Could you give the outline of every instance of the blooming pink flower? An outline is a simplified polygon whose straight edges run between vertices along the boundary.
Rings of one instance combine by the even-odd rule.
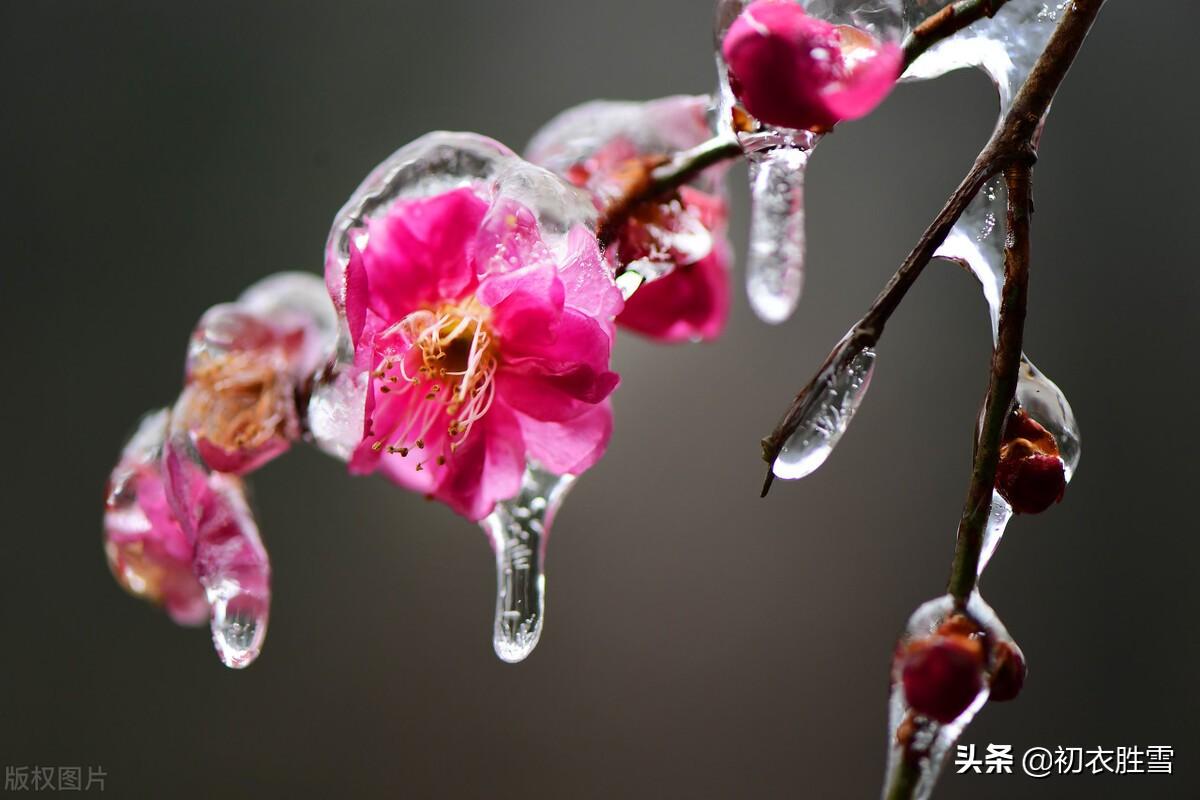
[[[562,264],[544,241],[532,211],[516,201],[501,198],[491,205],[471,188],[461,188],[424,198],[399,200],[352,238],[345,274],[344,305],[358,368],[369,371],[363,439],[350,457],[350,470],[361,474],[380,470],[399,484],[441,500],[466,517],[481,520],[498,501],[517,495],[528,458],[557,474],[579,474],[595,463],[605,451],[613,423],[608,399],[619,379],[609,368],[613,315],[621,309],[621,297],[602,262],[595,236],[582,225],[570,230]]]
[[[642,286],[628,299],[617,321],[619,325],[665,342],[678,342],[716,339],[723,331],[730,308],[729,271],[733,253],[726,236],[728,211],[723,197],[686,185],[673,195],[638,208],[622,225],[620,233],[604,254],[614,271],[642,260],[660,263],[671,272]],[[615,200],[626,189],[621,178],[646,167],[649,154],[639,152],[630,140],[617,137],[595,153],[593,157],[568,169],[566,178],[591,192],[599,210]]]
[[[758,0],[746,8],[729,29],[721,46],[733,91],[748,112],[767,124],[789,128],[821,131],[830,129],[839,121],[860,118],[870,112],[889,94],[899,76],[903,59],[901,49],[892,43],[881,43],[857,27],[833,24],[808,16],[800,5],[790,0]]]

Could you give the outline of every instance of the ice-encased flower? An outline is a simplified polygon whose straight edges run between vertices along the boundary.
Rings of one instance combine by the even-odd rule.
[[[209,608],[203,589],[193,571],[194,542],[178,521],[169,501],[162,471],[162,453],[168,426],[169,412],[164,409],[147,415],[125,447],[109,481],[104,514],[104,543],[107,560],[117,582],[133,595],[162,606],[175,622],[184,625],[198,625],[208,618]]]
[[[729,308],[728,274],[733,255],[726,234],[728,212],[724,192],[725,164],[719,164],[700,173],[676,192],[631,210],[604,254],[613,271],[630,270],[645,280],[627,299],[617,324],[667,343],[717,338],[724,328]],[[600,212],[621,201],[630,184],[644,178],[654,166],[711,138],[707,119],[711,98],[704,96],[674,96],[646,102],[593,101],[565,111],[541,129],[526,150],[529,158],[588,191]]]
[[[893,43],[880,41],[863,29],[849,25],[838,25],[807,13],[802,6],[791,0],[758,0],[745,8],[730,27],[722,43],[722,53],[729,72],[731,88],[748,113],[768,124],[799,130],[828,130],[840,121],[860,118],[874,109],[891,91],[900,74],[903,58],[900,48]]]
[[[203,315],[192,335],[186,361],[184,389],[173,410],[173,426],[187,433],[193,446],[210,469],[233,474],[246,474],[286,451],[300,435],[301,427],[296,401],[297,390],[331,354],[336,318],[319,277],[303,273],[281,273],[254,284],[237,302],[214,306]]]
[[[362,436],[349,457],[350,470],[360,474],[380,471],[398,484],[441,500],[471,520],[484,518],[498,502],[516,495],[529,458],[555,474],[579,474],[594,464],[604,452],[613,426],[608,398],[619,379],[609,368],[614,318],[622,303],[585,217],[564,230],[556,219],[549,237],[534,210],[520,198],[539,198],[536,183],[557,178],[522,162],[507,164],[510,182],[465,179],[457,188],[438,183],[433,193],[398,197],[361,218],[361,226],[348,229],[347,258],[330,260],[326,279],[343,311],[353,354],[353,371],[368,371]],[[520,161],[497,144],[471,136],[467,141],[512,162]]]

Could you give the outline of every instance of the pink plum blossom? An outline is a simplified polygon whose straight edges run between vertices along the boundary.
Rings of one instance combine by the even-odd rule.
[[[802,7],[791,0],[759,0],[748,6],[729,28],[721,48],[728,69],[731,88],[746,110],[764,123],[787,128],[826,131],[840,121],[864,117],[889,94],[899,76],[904,56],[895,44],[879,42],[863,30],[845,25],[834,25],[807,15]]]
[[[544,239],[533,211],[515,200],[502,198],[489,203],[482,188],[464,187],[417,199],[400,199],[372,218],[351,239],[341,295],[357,368],[369,371],[363,437],[348,461],[352,473],[380,471],[396,483],[442,501],[464,516],[477,521],[490,513],[497,501],[517,495],[528,459],[557,474],[578,474],[595,464],[604,452],[613,426],[608,398],[619,379],[609,368],[614,317],[622,300],[603,262],[594,234],[581,224],[568,231],[564,255],[556,255]],[[335,290],[338,277],[326,276]]]

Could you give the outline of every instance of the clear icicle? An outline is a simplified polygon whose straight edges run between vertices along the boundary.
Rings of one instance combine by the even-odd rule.
[[[916,763],[918,774],[915,790],[911,796],[916,800],[927,800],[931,797],[946,758],[965,729],[987,702],[990,690],[985,686],[966,709],[952,722],[940,723],[915,713],[909,708],[902,683],[894,671],[889,706],[889,752],[884,793],[885,798],[893,777],[905,758]],[[897,648],[898,653],[910,641],[932,635],[956,609],[954,598],[947,595],[923,604],[911,617]],[[966,610],[969,616],[985,630],[990,640],[1012,642],[1012,638],[991,608],[976,590],[969,599]],[[911,736],[907,747],[900,741],[902,728]]]
[[[794,312],[802,295],[806,257],[804,187],[809,151],[792,147],[778,147],[748,152],[752,207],[746,275],[747,294],[752,308],[763,321],[774,324],[785,322]]]
[[[498,504],[493,512],[480,523],[490,539],[496,556],[497,585],[493,643],[497,657],[508,663],[521,662],[532,652],[540,637],[544,620],[545,577],[543,568],[546,542],[553,519],[575,478],[570,475],[554,475],[532,462],[526,468],[521,491],[516,497]]]
[[[778,478],[796,480],[807,476],[823,465],[846,431],[868,389],[873,372],[876,355],[872,348],[864,348],[857,351],[850,351],[818,376],[800,409],[801,422],[784,445],[772,466],[773,473]]]
[[[1008,524],[1013,515],[1012,507],[999,493],[993,490],[991,508],[981,547],[977,570],[977,577],[982,575],[984,570],[997,549]]]

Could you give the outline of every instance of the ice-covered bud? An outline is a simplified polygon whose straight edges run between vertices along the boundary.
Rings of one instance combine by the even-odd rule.
[[[996,475],[996,489],[1016,513],[1039,514],[1061,500],[1065,492],[1067,482],[1065,466],[1054,438],[1046,429],[1022,410],[1017,410],[1010,419],[1006,428]]]
[[[1022,690],[1027,670],[1026,663],[1022,652],[1016,643],[1000,640],[993,645],[991,654],[992,662],[989,699],[998,702],[1005,702],[1015,699]]]
[[[722,53],[728,67],[730,87],[745,109],[764,123],[791,129],[826,131],[842,120],[857,119],[869,113],[889,94],[899,76],[903,60],[901,51],[895,44],[881,42],[865,30],[849,25],[837,25],[808,15],[800,5],[790,0],[759,0],[747,6],[730,27],[722,42]]]
[[[954,631],[946,634],[937,634],[909,642],[898,655],[897,670],[902,681],[905,698],[915,712],[942,723],[953,722],[969,708],[984,687],[985,646],[979,638],[966,636]]]

